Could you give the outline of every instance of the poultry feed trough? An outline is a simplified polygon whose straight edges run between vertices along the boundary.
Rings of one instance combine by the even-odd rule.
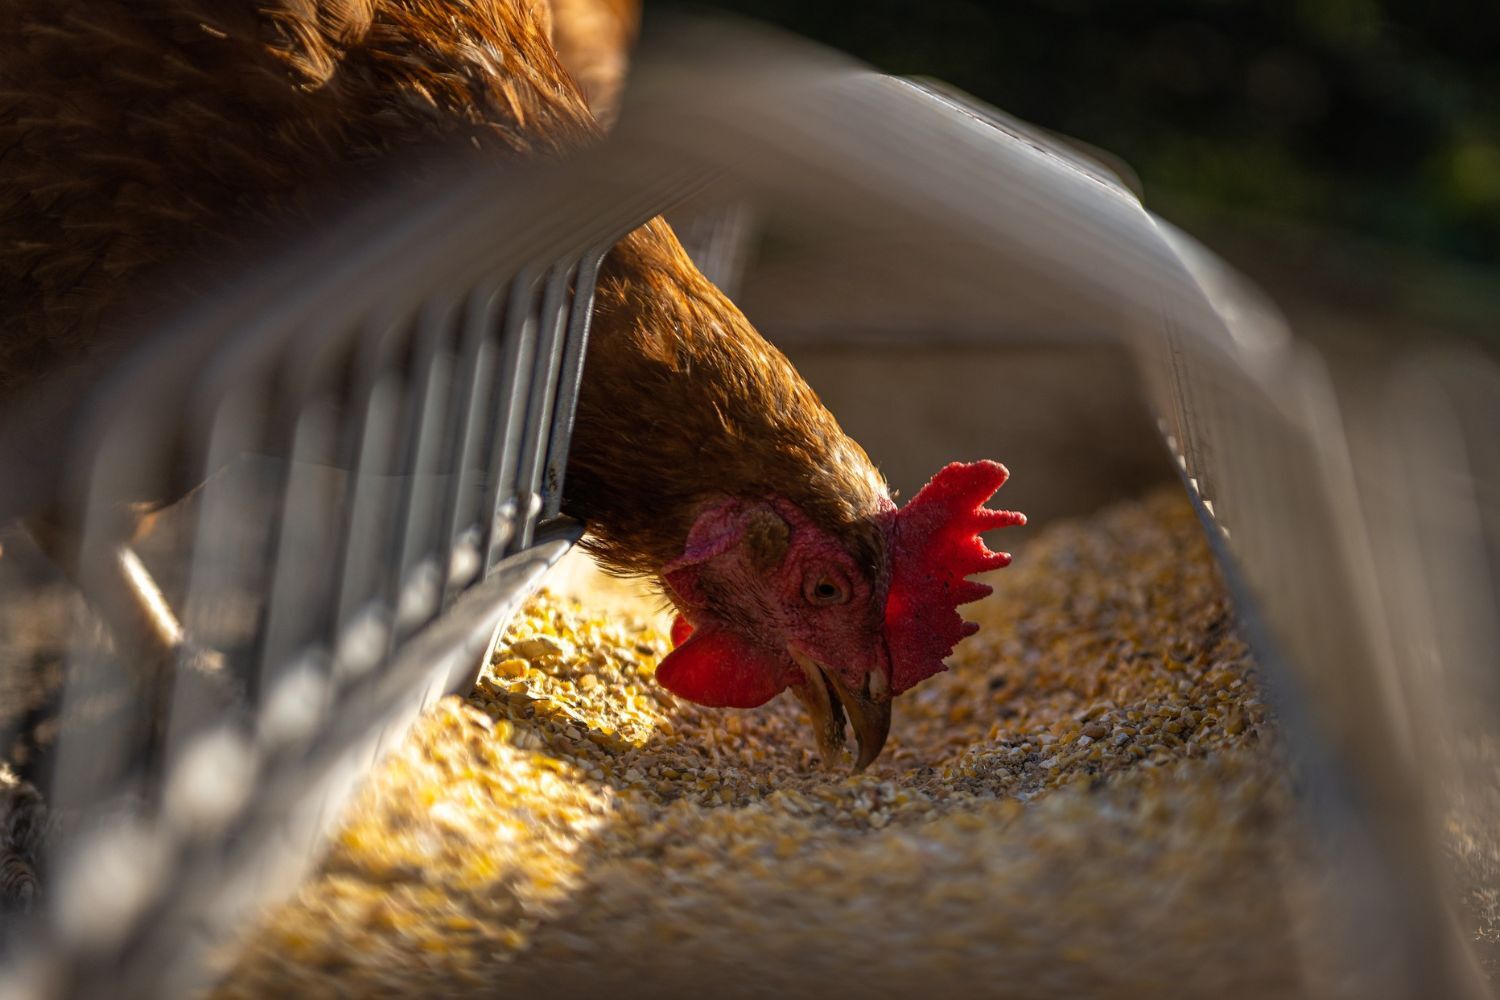
[[[1029,337],[1121,345],[1235,596],[1297,757],[1311,819],[1335,859],[1341,892],[1329,917],[1349,929],[1343,952],[1320,974],[1359,984],[1360,995],[1483,995],[1443,864],[1443,829],[1461,828],[1478,867],[1495,864],[1495,599],[1500,371],[1474,354],[1433,354],[1392,360],[1378,379],[1347,377],[1285,327],[1273,308],[1205,249],[1151,214],[1107,166],[937,86],[884,77],[755,33],[688,22],[657,31],[614,135],[566,164],[496,173],[461,169],[338,220],[324,236],[157,327],[124,363],[61,387],[0,429],[0,512],[22,512],[42,494],[60,493],[84,537],[84,573],[151,566],[196,645],[163,677],[121,664],[73,591],[35,567],[18,536],[6,536],[5,736],[45,798],[50,820],[35,911],[8,917],[0,995],[165,996],[201,986],[215,946],[298,882],[355,782],[437,696],[472,688],[487,647],[582,529],[560,515],[572,402],[581,376],[594,270],[616,237],[660,211],[699,221],[706,270],[727,285],[743,272],[750,313],[795,340],[800,289],[744,248],[747,225],[851,282],[821,295],[818,319],[888,345],[910,338],[914,316],[973,346]],[[122,502],[184,493],[207,481],[137,555],[99,551],[106,522]],[[63,427],[67,448],[40,453],[30,428]],[[50,648],[24,633],[50,622],[70,638]]]

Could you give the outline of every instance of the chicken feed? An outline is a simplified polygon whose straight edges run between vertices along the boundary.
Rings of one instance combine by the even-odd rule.
[[[1180,492],[1169,490],[1043,531],[1018,551],[1014,567],[991,576],[995,595],[965,610],[984,627],[954,653],[950,669],[899,699],[887,752],[863,775],[821,769],[799,704],[787,694],[760,711],[714,711],[675,700],[651,680],[668,644],[665,614],[609,612],[544,591],[517,618],[473,695],[442,701],[379,766],[350,808],[316,876],[254,931],[215,994],[219,997],[576,995],[689,996],[969,995],[1035,997],[1198,995],[1289,996],[1308,992],[1319,923],[1311,842],[1300,826],[1291,774],[1261,685],[1194,515]]]

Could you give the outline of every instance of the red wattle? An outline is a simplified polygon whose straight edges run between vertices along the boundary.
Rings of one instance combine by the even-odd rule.
[[[678,614],[675,618],[670,631],[670,636],[674,649],[681,646],[693,633],[694,627],[683,615]]]
[[[658,665],[656,680],[677,696],[699,704],[712,707],[752,708],[764,704],[785,688],[789,681],[784,664],[728,632],[711,626],[696,630]]]

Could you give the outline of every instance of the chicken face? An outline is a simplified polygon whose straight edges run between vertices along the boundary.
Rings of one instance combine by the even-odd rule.
[[[1025,522],[1021,514],[986,510],[981,506],[1006,478],[1004,467],[987,462],[945,468],[901,511],[891,506],[874,518],[885,551],[873,570],[862,568],[835,534],[817,525],[797,506],[781,498],[722,500],[699,513],[682,555],[661,574],[681,613],[672,635],[677,647],[658,667],[657,680],[677,695],[704,705],[745,708],[759,706],[789,687],[808,707],[824,760],[832,763],[842,751],[846,715],[859,742],[855,768],[862,769],[878,756],[890,727],[891,698],[941,669],[954,644],[977,628],[958,617],[956,606],[989,593],[989,587],[963,579],[967,574],[1006,565],[1009,555],[987,551],[976,535],[980,530]]]

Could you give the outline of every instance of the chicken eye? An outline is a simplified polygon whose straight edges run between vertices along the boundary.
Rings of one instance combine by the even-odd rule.
[[[849,596],[849,590],[844,581],[832,575],[823,574],[816,576],[809,576],[804,584],[804,594],[807,601],[811,604],[819,606],[830,606],[845,603]]]

